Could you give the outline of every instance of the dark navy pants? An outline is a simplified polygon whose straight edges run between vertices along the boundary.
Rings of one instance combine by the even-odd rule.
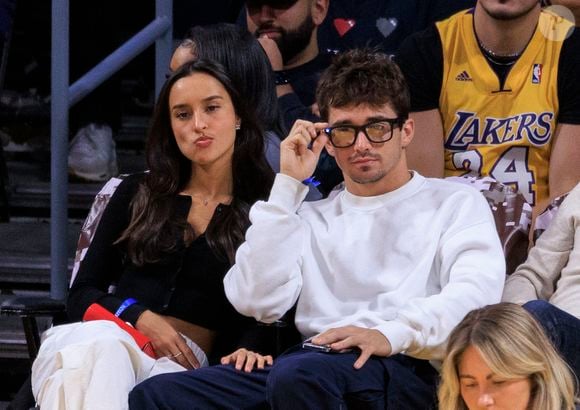
[[[428,362],[401,355],[384,358],[372,357],[359,371],[352,368],[358,353],[320,353],[296,347],[276,359],[274,366],[249,373],[237,371],[231,366],[213,366],[191,371],[166,374],[153,377],[136,386],[129,396],[130,408],[142,410],[151,409],[269,409],[390,409],[435,409],[438,373]]]
[[[524,308],[530,312],[542,325],[551,341],[574,372],[578,378],[580,375],[580,319],[577,318],[549,303],[541,300],[534,300],[525,304]]]

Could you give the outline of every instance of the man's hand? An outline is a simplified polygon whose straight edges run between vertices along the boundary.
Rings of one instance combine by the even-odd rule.
[[[221,358],[221,365],[234,364],[237,370],[242,370],[247,373],[251,372],[254,368],[263,369],[265,365],[273,365],[273,358],[269,355],[264,356],[244,348],[240,348],[234,352]]]
[[[388,339],[381,333],[377,330],[352,326],[347,326],[328,330],[318,335],[312,339],[312,343],[323,345],[330,345],[331,349],[338,351],[356,347],[362,351],[353,366],[356,369],[360,369],[372,355],[386,357],[390,355],[392,351],[391,345]]]
[[[278,71],[283,70],[283,59],[277,43],[273,40],[267,37],[267,35],[263,34],[258,38],[258,42],[260,43],[266,54],[271,65],[273,71]]]
[[[310,106],[310,107],[312,114],[318,117],[321,117],[321,115],[319,107],[317,103],[315,103]]]
[[[287,138],[283,140],[280,147],[281,155],[280,172],[301,181],[311,176],[314,172],[321,152],[328,139],[327,135],[320,131],[328,125],[327,123],[314,123],[303,120],[297,120],[293,126]],[[311,147],[308,146],[312,143]]]
[[[161,316],[149,310],[145,310],[139,317],[135,325],[136,328],[146,336],[150,338],[154,349],[158,357],[166,357],[178,363],[187,369],[199,368],[200,364],[193,352],[187,345],[183,337]]]

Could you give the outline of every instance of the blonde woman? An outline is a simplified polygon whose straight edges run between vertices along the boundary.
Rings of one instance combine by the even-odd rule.
[[[441,410],[478,409],[488,408],[518,410],[567,410],[574,409],[575,380],[570,370],[546,337],[541,327],[529,313],[519,305],[508,303],[500,303],[472,311],[457,326],[450,335],[446,358],[443,364],[441,384],[439,388],[439,403]]]

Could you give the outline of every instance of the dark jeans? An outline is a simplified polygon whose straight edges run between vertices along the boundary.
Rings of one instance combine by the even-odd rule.
[[[267,409],[269,404],[273,409],[390,409],[426,409],[435,408],[436,396],[437,371],[427,362],[400,355],[384,358],[372,357],[359,371],[352,368],[358,353],[339,354],[314,352],[298,348],[293,348],[276,360],[273,367],[248,373],[239,372],[230,366],[213,366],[198,370],[161,375],[151,378],[136,386],[129,396],[129,404],[131,409],[212,409],[216,408],[257,409]]]
[[[577,376],[580,375],[580,320],[564,311],[545,301],[539,300],[534,300],[525,304],[524,308],[528,311],[538,320],[545,330],[548,336],[556,348]]]

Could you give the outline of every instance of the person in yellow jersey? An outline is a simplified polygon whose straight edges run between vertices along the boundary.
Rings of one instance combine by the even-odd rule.
[[[396,58],[409,84],[411,92],[411,117],[415,120],[417,136],[407,149],[410,166],[424,175],[437,177],[466,175],[490,176],[517,189],[537,212],[547,205],[548,201],[572,189],[580,179],[580,31],[574,29],[574,22],[560,16],[550,8],[542,9],[539,0],[479,0],[474,8],[460,12],[407,39]]]

